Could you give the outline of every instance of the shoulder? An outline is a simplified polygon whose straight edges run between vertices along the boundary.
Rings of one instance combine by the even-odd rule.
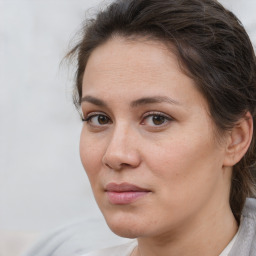
[[[72,222],[70,224],[59,227],[41,236],[35,244],[25,252],[22,256],[79,256],[93,250],[100,244],[101,248],[109,246],[113,246],[118,244],[125,243],[131,241],[128,239],[118,237],[111,232],[107,226],[103,218],[102,219],[96,218],[84,219]]]
[[[255,220],[256,218],[256,199],[254,198],[247,198],[243,211],[242,215],[247,218],[249,218],[253,220]]]
[[[242,216],[237,238],[235,243],[231,251],[230,256],[234,256],[238,255],[245,256],[251,256],[255,255],[256,247],[256,199],[252,198],[247,198],[242,214]]]
[[[128,243],[113,247],[103,249],[95,251],[81,255],[79,256],[129,256],[132,252],[136,246],[137,244],[136,240],[131,241],[133,242],[128,242]]]

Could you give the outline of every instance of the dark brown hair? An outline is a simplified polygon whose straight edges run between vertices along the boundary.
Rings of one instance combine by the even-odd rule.
[[[89,20],[83,28],[81,41],[70,51],[69,56],[77,54],[77,64],[76,83],[74,91],[74,103],[79,107],[82,94],[82,80],[88,59],[93,50],[114,36],[121,36],[125,38],[146,38],[160,41],[175,48],[175,52],[186,73],[193,78],[197,86],[208,102],[211,116],[215,123],[218,131],[227,131],[236,125],[238,120],[244,116],[246,112],[250,112],[253,118],[254,130],[251,144],[247,152],[240,162],[233,167],[233,172],[230,195],[230,203],[234,216],[239,221],[246,197],[255,197],[256,155],[255,129],[256,125],[256,63],[255,54],[249,38],[241,23],[234,14],[224,8],[221,4],[214,0],[117,0],[111,4],[104,10],[99,12],[94,19]]]

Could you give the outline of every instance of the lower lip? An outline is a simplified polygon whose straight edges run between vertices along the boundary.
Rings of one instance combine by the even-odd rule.
[[[148,194],[150,192],[144,191],[133,191],[121,192],[117,192],[107,191],[107,195],[108,199],[111,204],[123,205],[132,203]]]

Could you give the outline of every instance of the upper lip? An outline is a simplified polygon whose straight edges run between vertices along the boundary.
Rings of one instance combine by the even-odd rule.
[[[119,184],[115,183],[111,182],[113,183],[108,183],[105,188],[106,191],[111,192],[149,192],[149,190],[129,183],[124,182]]]

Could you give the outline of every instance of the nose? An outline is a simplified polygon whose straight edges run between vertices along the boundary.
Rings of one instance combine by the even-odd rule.
[[[136,135],[132,128],[128,127],[116,127],[113,132],[108,144],[104,155],[102,159],[103,164],[109,168],[115,170],[121,170],[125,168],[135,168],[139,166],[141,161],[139,152],[138,147],[138,140]]]

